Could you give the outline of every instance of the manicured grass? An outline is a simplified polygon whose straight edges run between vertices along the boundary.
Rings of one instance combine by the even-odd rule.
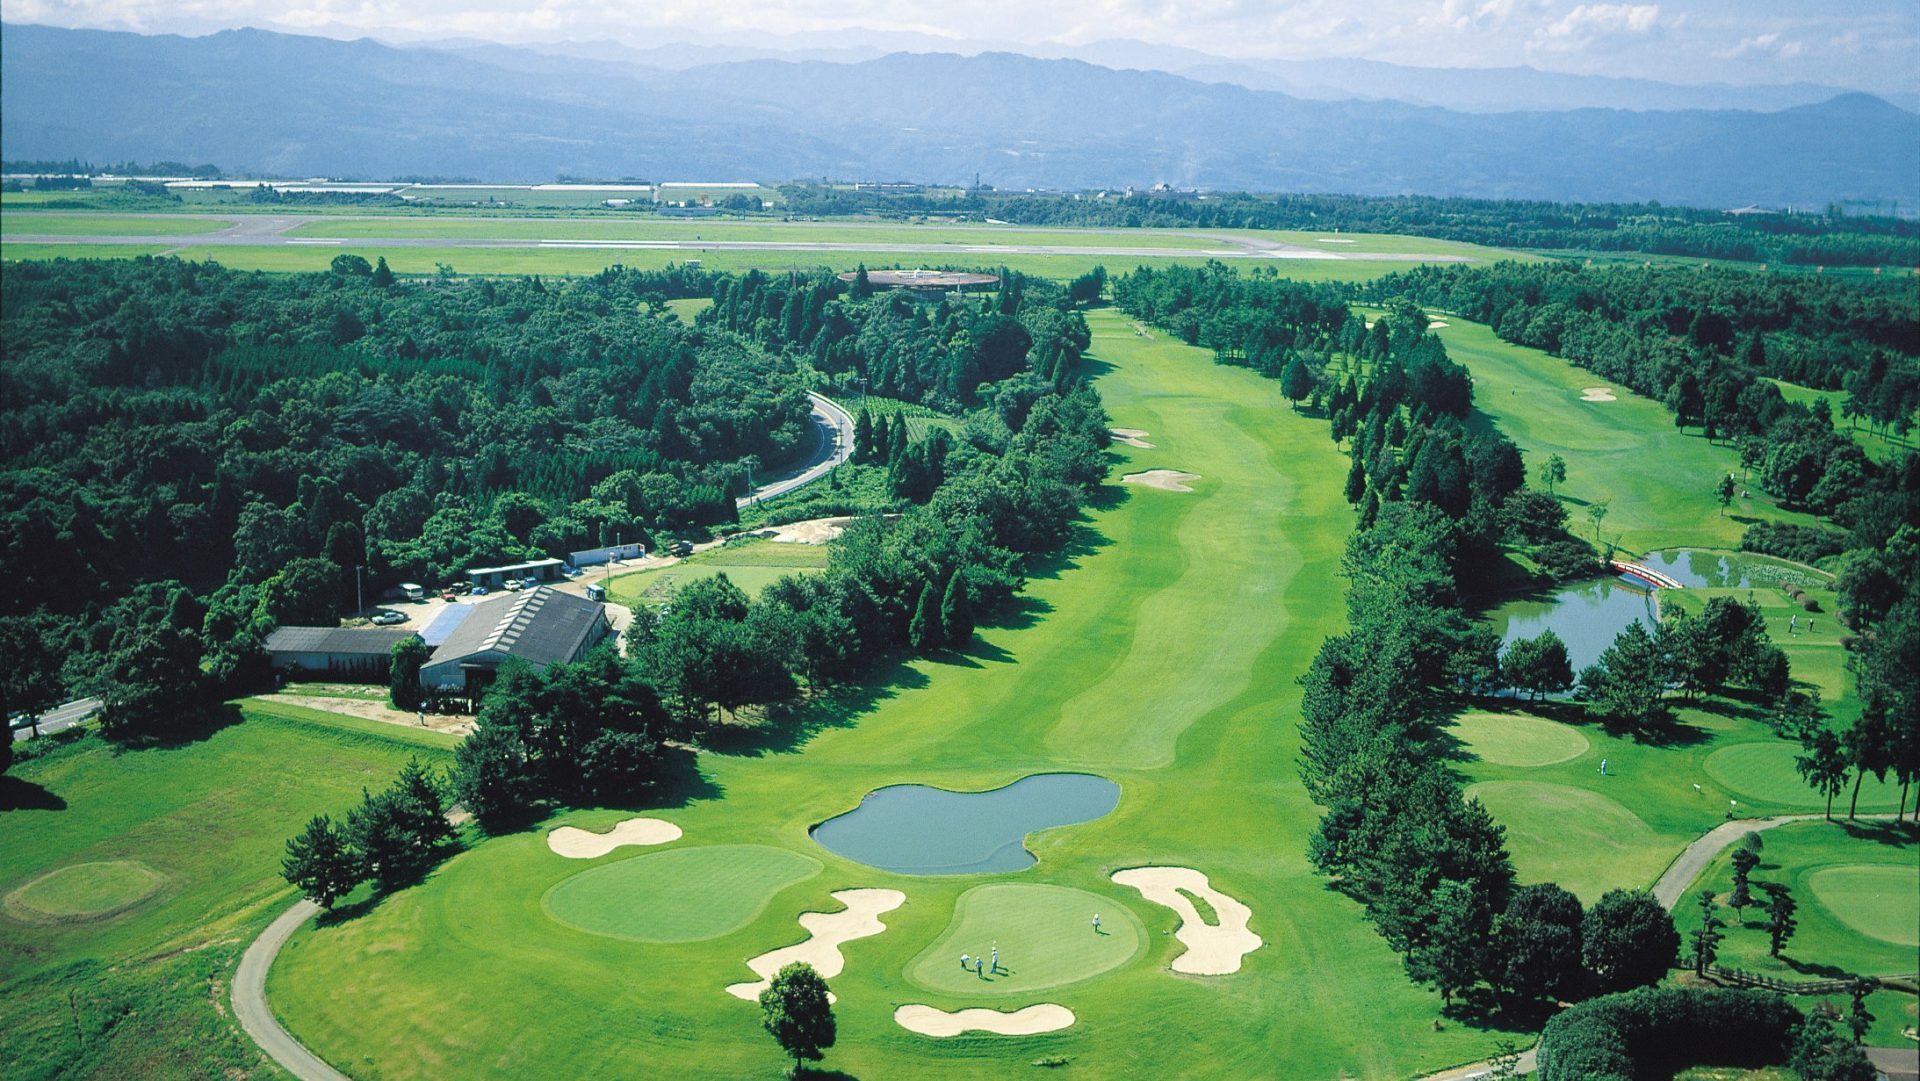
[[[1498,765],[1529,767],[1552,765],[1579,757],[1590,747],[1589,741],[1577,728],[1521,713],[1496,714],[1483,711],[1472,711],[1456,717],[1449,731],[1462,741],[1468,752],[1481,760]]]
[[[1712,489],[1725,474],[1743,475],[1734,447],[1708,442],[1697,429],[1677,430],[1664,406],[1541,351],[1502,342],[1486,326],[1445,315],[1448,326],[1437,331],[1453,359],[1467,365],[1475,380],[1476,424],[1494,424],[1520,447],[1534,480],[1550,456],[1558,453],[1566,461],[1568,478],[1556,491],[1568,505],[1571,529],[1590,541],[1596,534],[1587,507],[1603,502],[1609,507],[1598,534],[1632,553],[1672,547],[1736,548],[1746,525],[1761,519],[1813,525],[1811,515],[1779,509],[1752,484],[1722,517]],[[1584,387],[1607,387],[1617,399],[1610,402],[1580,401]]]
[[[1707,757],[1704,764],[1705,771],[1727,789],[1747,800],[1821,810],[1826,801],[1811,789],[1795,770],[1794,759],[1803,753],[1798,743],[1778,740],[1771,742],[1737,744],[1720,748]],[[1870,776],[1863,781],[1860,793],[1860,807],[1864,810],[1892,810],[1899,796],[1899,786],[1895,783],[1878,781]],[[1851,795],[1851,786],[1835,799],[1836,807],[1843,813]]]
[[[131,259],[146,255],[158,255],[171,249],[161,244],[142,245],[132,244],[28,244],[0,241],[0,261],[18,261],[68,259]]]
[[[230,223],[219,219],[160,214],[79,213],[58,211],[18,211],[0,223],[5,233],[31,235],[118,236],[140,237],[166,235],[188,235],[212,232],[227,228]]]
[[[174,746],[121,751],[94,736],[53,744],[12,768],[0,785],[0,896],[22,889],[35,906],[79,908],[122,902],[140,878],[128,865],[165,877],[158,892],[119,912],[85,922],[23,923],[0,910],[0,1024],[10,1078],[245,1076],[258,1069],[259,1055],[231,1021],[224,992],[239,951],[294,894],[278,874],[285,841],[314,813],[343,814],[365,789],[383,786],[413,753],[436,765],[448,760],[445,738],[288,707],[241,706],[243,720]]]
[[[824,1065],[860,1077],[965,1078],[1026,1071],[1039,1054],[1066,1056],[1085,1077],[1347,1077],[1386,1081],[1485,1056],[1501,1033],[1452,1024],[1433,1030],[1440,998],[1407,983],[1398,957],[1305,860],[1305,838],[1319,816],[1296,780],[1299,677],[1325,637],[1343,628],[1341,553],[1353,519],[1340,491],[1346,463],[1319,420],[1293,415],[1272,381],[1214,363],[1206,351],[1136,335],[1118,312],[1093,311],[1093,369],[1114,425],[1152,430],[1156,449],[1114,448],[1119,471],[1182,467],[1208,478],[1196,493],[1136,492],[1113,485],[1086,516],[1067,555],[1035,568],[1018,610],[985,626],[967,655],[908,661],[802,717],[813,734],[699,759],[709,789],[671,812],[691,844],[771,844],[821,859],[827,872],[784,893],[739,931],[704,942],[658,945],[528,932],[549,922],[538,899],[568,873],[533,833],[491,840],[448,862],[432,879],[353,921],[298,933],[269,977],[274,1007],[306,1043],[359,1077],[521,1077],[534,1068],[577,1076],[649,1072],[687,1078],[770,1075],[784,1064],[753,1008],[724,994],[752,955],[795,941],[798,913],[838,911],[831,890],[867,886],[902,889],[908,902],[885,917],[886,931],[845,945],[846,970],[833,979],[840,1038]],[[1195,866],[1251,908],[1266,946],[1230,978],[1175,978],[1163,968],[1183,947],[1158,934],[1132,962],[1045,994],[1076,1012],[1072,1028],[1032,1040],[977,1037],[931,1042],[892,1023],[893,1008],[928,997],[907,972],[948,931],[966,889],[1008,882],[1066,887],[1100,898],[1102,922],[1166,915],[1106,876],[1114,866]],[[1008,876],[905,877],[860,866],[816,848],[805,831],[874,788],[910,781],[972,791],[1062,768],[1100,773],[1121,783],[1126,795],[1111,816],[1032,837],[1037,866]],[[1017,1009],[1041,995],[994,993],[943,1003]]]
[[[1909,825],[1809,822],[1778,827],[1763,834],[1762,862],[1751,874],[1751,881],[1786,884],[1798,902],[1796,930],[1778,959],[1770,956],[1765,914],[1755,905],[1738,914],[1725,903],[1733,890],[1730,853],[1716,859],[1675,907],[1675,920],[1683,933],[1699,925],[1698,898],[1703,890],[1714,890],[1727,927],[1718,951],[1721,964],[1791,980],[1812,980],[1848,974],[1875,976],[1912,975],[1916,970],[1916,928],[1920,926],[1920,833]],[[1891,1011],[1875,1009],[1883,1018]]]
[[[1565,784],[1510,780],[1485,782],[1471,786],[1467,795],[1479,799],[1504,827],[1521,882],[1556,882],[1590,904],[1608,889],[1623,885],[1651,884],[1676,852],[1640,817],[1619,802],[1602,794]]]
[[[933,252],[950,246],[956,259],[973,247],[1034,246],[1158,248],[1233,248],[1231,244],[1194,234],[1125,230],[965,226],[846,221],[788,222],[767,219],[571,218],[524,220],[437,215],[429,216],[328,219],[299,226],[289,235],[316,238],[422,238],[527,240],[598,240],[744,242],[923,245]],[[1399,251],[1368,246],[1367,251]]]
[[[729,545],[695,554],[677,563],[613,577],[608,599],[630,607],[639,604],[656,606],[670,602],[673,596],[690,583],[722,575],[751,596],[786,576],[820,571],[826,567],[829,555],[825,546],[764,541]]]
[[[553,919],[587,933],[642,942],[688,942],[720,937],[748,923],[782,889],[820,873],[820,862],[789,850],[760,845],[724,845],[661,851],[598,866],[561,881],[542,900]]]
[[[936,993],[960,996],[1028,994],[1084,981],[1128,963],[1141,951],[1147,938],[1143,925],[1124,908],[1114,908],[1106,898],[1082,890],[1035,883],[997,883],[972,888],[958,898],[952,923],[938,940],[910,963],[906,975],[913,984]],[[986,958],[997,943],[1000,970],[982,975],[959,967],[961,953]],[[1097,914],[1103,921],[1097,934],[1090,921]]]
[[[70,865],[51,872],[16,890],[6,898],[9,912],[29,920],[93,919],[120,912],[131,907],[159,890],[165,880],[163,875],[142,863],[132,860],[111,860]]]
[[[666,301],[667,308],[678,316],[681,321],[690,325],[701,312],[712,306],[712,298],[698,297],[700,298],[680,298]]]
[[[1915,870],[1911,867],[1867,864],[1842,864],[1821,869],[1808,876],[1807,882],[1815,899],[1840,922],[1860,933],[1898,945],[1920,946],[1920,890],[1916,889]]]

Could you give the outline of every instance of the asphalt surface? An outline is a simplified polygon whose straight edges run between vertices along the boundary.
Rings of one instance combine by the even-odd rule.
[[[794,472],[757,487],[753,493],[735,500],[737,507],[742,509],[756,502],[784,494],[822,476],[851,457],[854,438],[854,423],[850,414],[839,405],[824,397],[810,392],[812,415],[816,425],[817,442],[815,450],[806,463]]]
[[[235,1015],[248,1035],[274,1061],[300,1081],[351,1081],[348,1077],[333,1068],[298,1042],[274,1017],[265,999],[265,982],[268,969],[284,944],[298,928],[322,910],[315,902],[302,899],[277,918],[246,950],[238,966],[232,985],[231,1000]]]
[[[98,698],[81,698],[62,704],[41,715],[38,731],[40,735],[51,735],[82,723],[97,715],[104,703]],[[13,731],[12,738],[17,742],[33,738],[34,730],[30,727]]]

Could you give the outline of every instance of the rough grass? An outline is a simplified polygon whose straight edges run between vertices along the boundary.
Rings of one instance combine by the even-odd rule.
[[[997,883],[972,888],[958,898],[952,921],[943,934],[907,967],[907,979],[928,991],[955,996],[992,996],[1034,993],[1084,981],[1127,963],[1141,951],[1147,939],[1143,924],[1127,909],[1113,906],[1106,897],[1082,890],[1035,883]],[[988,956],[996,942],[1000,951],[1000,973],[982,976],[960,969],[959,956],[964,952],[976,957]],[[1093,930],[1090,919],[1097,914],[1103,919],[1100,934]]]
[[[820,862],[789,850],[760,845],[723,845],[665,850],[597,866],[564,880],[547,893],[542,902],[550,915],[561,923],[588,933],[643,942],[690,942],[718,937],[741,927],[762,911],[777,892],[820,873]]]

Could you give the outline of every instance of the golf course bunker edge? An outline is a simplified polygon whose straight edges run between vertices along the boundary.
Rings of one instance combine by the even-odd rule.
[[[1024,838],[1032,832],[1099,819],[1118,806],[1120,786],[1104,777],[1082,773],[1045,773],[1027,776],[1001,788],[980,792],[959,792],[917,784],[891,785],[869,792],[858,807],[814,826],[809,835],[834,854],[882,870],[905,875],[953,875],[1018,871],[1038,862],[1024,847]]]

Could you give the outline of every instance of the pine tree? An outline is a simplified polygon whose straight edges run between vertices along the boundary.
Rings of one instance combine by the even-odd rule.
[[[915,650],[926,653],[939,649],[944,643],[944,635],[940,620],[940,601],[933,584],[929,581],[922,588],[915,611],[909,626],[909,642]]]
[[[863,464],[873,460],[874,454],[873,442],[874,436],[872,421],[869,411],[863,407],[856,420],[853,445],[853,462]]]
[[[380,256],[372,275],[371,281],[374,286],[385,289],[394,283],[395,278],[384,257]]]
[[[1689,935],[1694,955],[1694,968],[1696,976],[1705,977],[1706,969],[1716,961],[1718,944],[1725,938],[1720,929],[1726,925],[1717,917],[1714,891],[1704,891],[1700,896],[1698,904],[1701,922]]]
[[[1766,928],[1770,938],[1770,954],[1776,958],[1797,928],[1797,921],[1793,918],[1798,906],[1786,885],[1775,883],[1762,883],[1761,888],[1769,895],[1765,910],[1768,917]]]
[[[971,640],[975,627],[968,586],[957,569],[949,578],[940,609],[940,620],[944,628],[946,644],[955,649],[964,648]]]
[[[342,831],[325,814],[312,818],[303,833],[289,840],[283,864],[283,877],[302,891],[305,896],[326,909],[364,880],[363,862]]]

